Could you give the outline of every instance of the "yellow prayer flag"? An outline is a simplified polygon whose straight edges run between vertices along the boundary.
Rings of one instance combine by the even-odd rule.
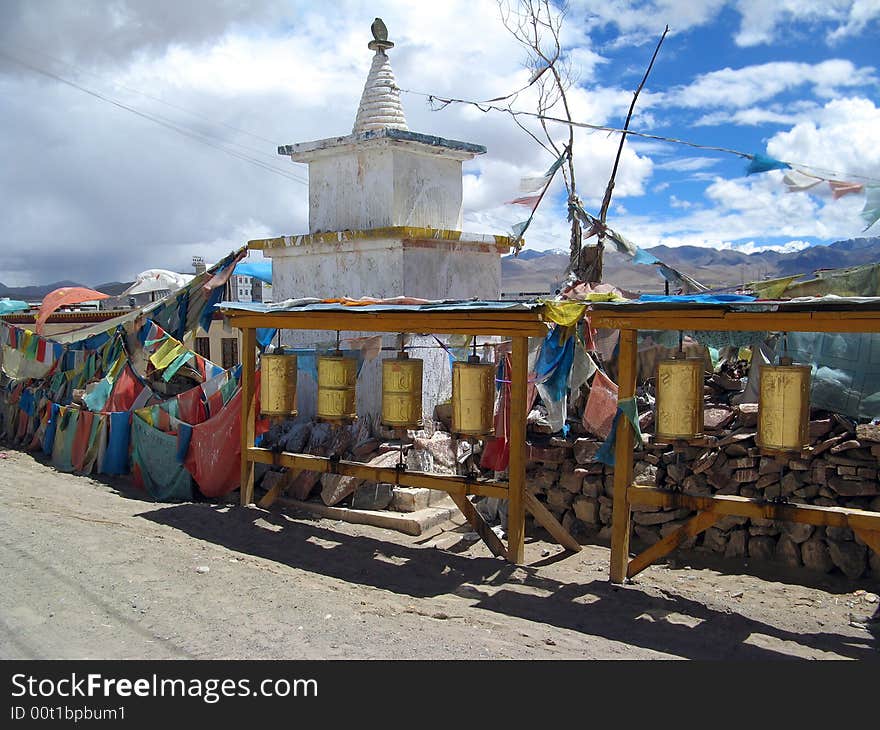
[[[586,310],[585,302],[577,301],[543,301],[544,308],[544,312],[549,319],[559,325],[566,328],[574,326],[583,316]]]
[[[163,370],[169,365],[181,354],[186,350],[180,342],[168,337],[150,357],[150,361],[157,370]]]

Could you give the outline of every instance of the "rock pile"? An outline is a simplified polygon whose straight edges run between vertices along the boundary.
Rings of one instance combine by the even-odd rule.
[[[847,507],[880,511],[880,426],[856,425],[834,414],[811,421],[811,445],[798,455],[764,456],[755,444],[757,407],[748,404],[710,415],[716,430],[706,446],[672,446],[650,443],[635,455],[634,482],[695,495],[735,495],[804,504]],[[775,562],[822,572],[838,570],[851,578],[880,575],[880,559],[849,529],[729,516],[684,544],[682,549],[698,549],[730,557]],[[575,534],[610,539],[614,469],[594,460],[601,442],[586,437],[570,441],[551,437],[543,447],[530,446],[527,486]],[[692,514],[689,510],[638,506],[633,511],[634,541],[643,547],[654,543],[686,522]]]
[[[707,446],[651,444],[649,435],[644,449],[636,452],[634,483],[699,495],[735,495],[804,504],[847,507],[880,511],[880,426],[857,425],[842,416],[820,414],[810,423],[811,445],[798,455],[764,455],[756,445],[757,405],[730,406],[716,403],[706,407]],[[684,543],[681,549],[713,552],[729,558],[770,561],[821,572],[839,571],[851,578],[880,577],[880,559],[849,529],[729,516]],[[530,432],[526,488],[548,507],[571,533],[584,539],[610,540],[613,496],[613,468],[595,460],[602,441],[589,437],[563,437],[548,435],[537,422]],[[394,434],[362,422],[338,428],[327,424],[289,422],[268,432],[264,445],[270,448],[344,458],[380,466],[393,466],[398,460],[398,445],[390,440]],[[319,499],[329,505],[346,504],[355,508],[412,511],[420,507],[414,491],[337,475],[302,471],[294,476],[287,493],[298,499]],[[429,431],[410,432],[406,452],[407,469],[438,473],[474,470],[479,447],[452,438],[437,421]],[[636,506],[633,512],[633,538],[636,549],[651,545],[686,522],[693,515],[689,510]],[[650,425],[649,410],[642,417],[643,426]]]
[[[361,419],[351,424],[339,425],[307,420],[287,420],[276,424],[265,434],[261,446],[274,450],[328,457],[360,462],[370,466],[393,468],[400,462],[402,448],[406,469],[434,473],[455,474],[457,462],[463,464],[471,457],[470,444],[454,441],[451,435],[437,428],[440,424],[432,424],[429,430],[411,431],[406,439],[398,442],[394,437],[403,435],[373,424],[367,419]],[[284,492],[297,500],[318,499],[328,506],[346,505],[356,509],[380,510],[385,508],[408,513],[428,506],[442,496],[426,489],[414,489],[372,482],[351,476],[302,470],[292,473],[286,470],[268,471],[260,485],[267,490],[284,474]]]

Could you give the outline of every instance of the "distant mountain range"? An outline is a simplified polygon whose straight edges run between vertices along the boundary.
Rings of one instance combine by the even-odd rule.
[[[752,281],[798,274],[809,274],[818,269],[843,268],[869,263],[880,263],[880,237],[846,239],[827,245],[814,246],[790,253],[765,251],[748,254],[734,249],[717,250],[712,248],[688,246],[676,247],[658,246],[647,250],[664,263],[692,277],[710,288],[733,287]],[[526,293],[552,293],[560,286],[568,261],[568,251],[558,249],[541,251],[526,248],[518,257],[508,256],[502,258],[502,291],[507,294]],[[662,293],[665,283],[653,266],[634,265],[629,258],[615,252],[606,250],[603,281],[633,292]],[[0,283],[0,297],[38,302],[49,292],[62,286],[88,286],[73,281],[65,280],[43,285],[23,287],[8,287]],[[89,287],[116,297],[133,283],[115,281]]]
[[[0,282],[0,298],[7,298],[31,302],[41,301],[46,294],[58,288],[77,286],[84,286],[112,296],[117,296],[131,286],[133,282],[112,282],[91,286],[68,280],[63,280],[47,284],[22,287],[8,287]]]
[[[717,250],[711,248],[688,246],[676,247],[658,246],[647,250],[664,263],[692,277],[710,288],[735,287],[748,282],[798,274],[809,274],[818,269],[843,268],[869,263],[880,263],[880,237],[847,239],[827,245],[814,246],[790,253],[765,251],[748,254],[734,249]],[[568,252],[558,249],[539,251],[525,249],[518,257],[508,256],[502,258],[502,290],[507,294],[526,293],[552,293],[560,286],[568,261]],[[625,256],[606,249],[603,281],[632,292],[663,293],[664,281],[653,266],[637,265]]]

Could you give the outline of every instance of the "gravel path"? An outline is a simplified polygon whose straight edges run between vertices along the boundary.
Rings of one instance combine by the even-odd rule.
[[[156,504],[120,481],[106,482],[59,472],[25,453],[7,449],[0,461],[0,658],[426,658],[449,659],[508,658],[877,658],[880,624],[867,620],[876,614],[877,584],[856,584],[836,576],[817,576],[810,586],[782,572],[745,575],[742,562],[672,563],[649,568],[631,585],[616,587],[607,582],[608,549],[589,545],[576,555],[564,554],[555,544],[529,538],[525,566],[515,567],[493,558],[483,544],[468,542],[454,524],[417,539],[386,530],[312,518],[308,515],[208,503]]]

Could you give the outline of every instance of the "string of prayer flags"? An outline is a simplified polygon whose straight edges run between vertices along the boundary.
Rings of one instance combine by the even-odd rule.
[[[839,199],[844,196],[850,194],[861,193],[864,189],[864,185],[860,183],[830,180],[829,185],[832,191],[833,196],[835,200]]]
[[[815,187],[824,181],[823,178],[808,174],[796,169],[791,169],[783,176],[783,182],[787,188],[787,192],[804,192]]]
[[[790,164],[759,153],[751,155],[749,164],[746,171],[746,175],[750,175],[763,172],[779,169],[791,169]]]
[[[660,260],[655,256],[647,251],[640,248],[637,248],[636,252],[633,258],[633,263],[647,265],[651,265],[660,263]]]
[[[519,191],[523,194],[534,193],[538,191],[546,185],[546,175],[541,176],[521,178]]]
[[[540,194],[536,194],[532,195],[528,195],[519,197],[509,201],[507,201],[507,204],[515,204],[528,206],[532,206],[536,204],[540,198]]]
[[[539,204],[550,185],[556,173],[571,153],[567,145],[563,151],[541,178],[534,177],[524,178],[520,181],[520,192],[533,194],[520,196],[507,203],[532,206],[531,214],[527,220],[514,224],[512,231],[513,243],[516,255],[522,247],[522,237],[532,220]]]

